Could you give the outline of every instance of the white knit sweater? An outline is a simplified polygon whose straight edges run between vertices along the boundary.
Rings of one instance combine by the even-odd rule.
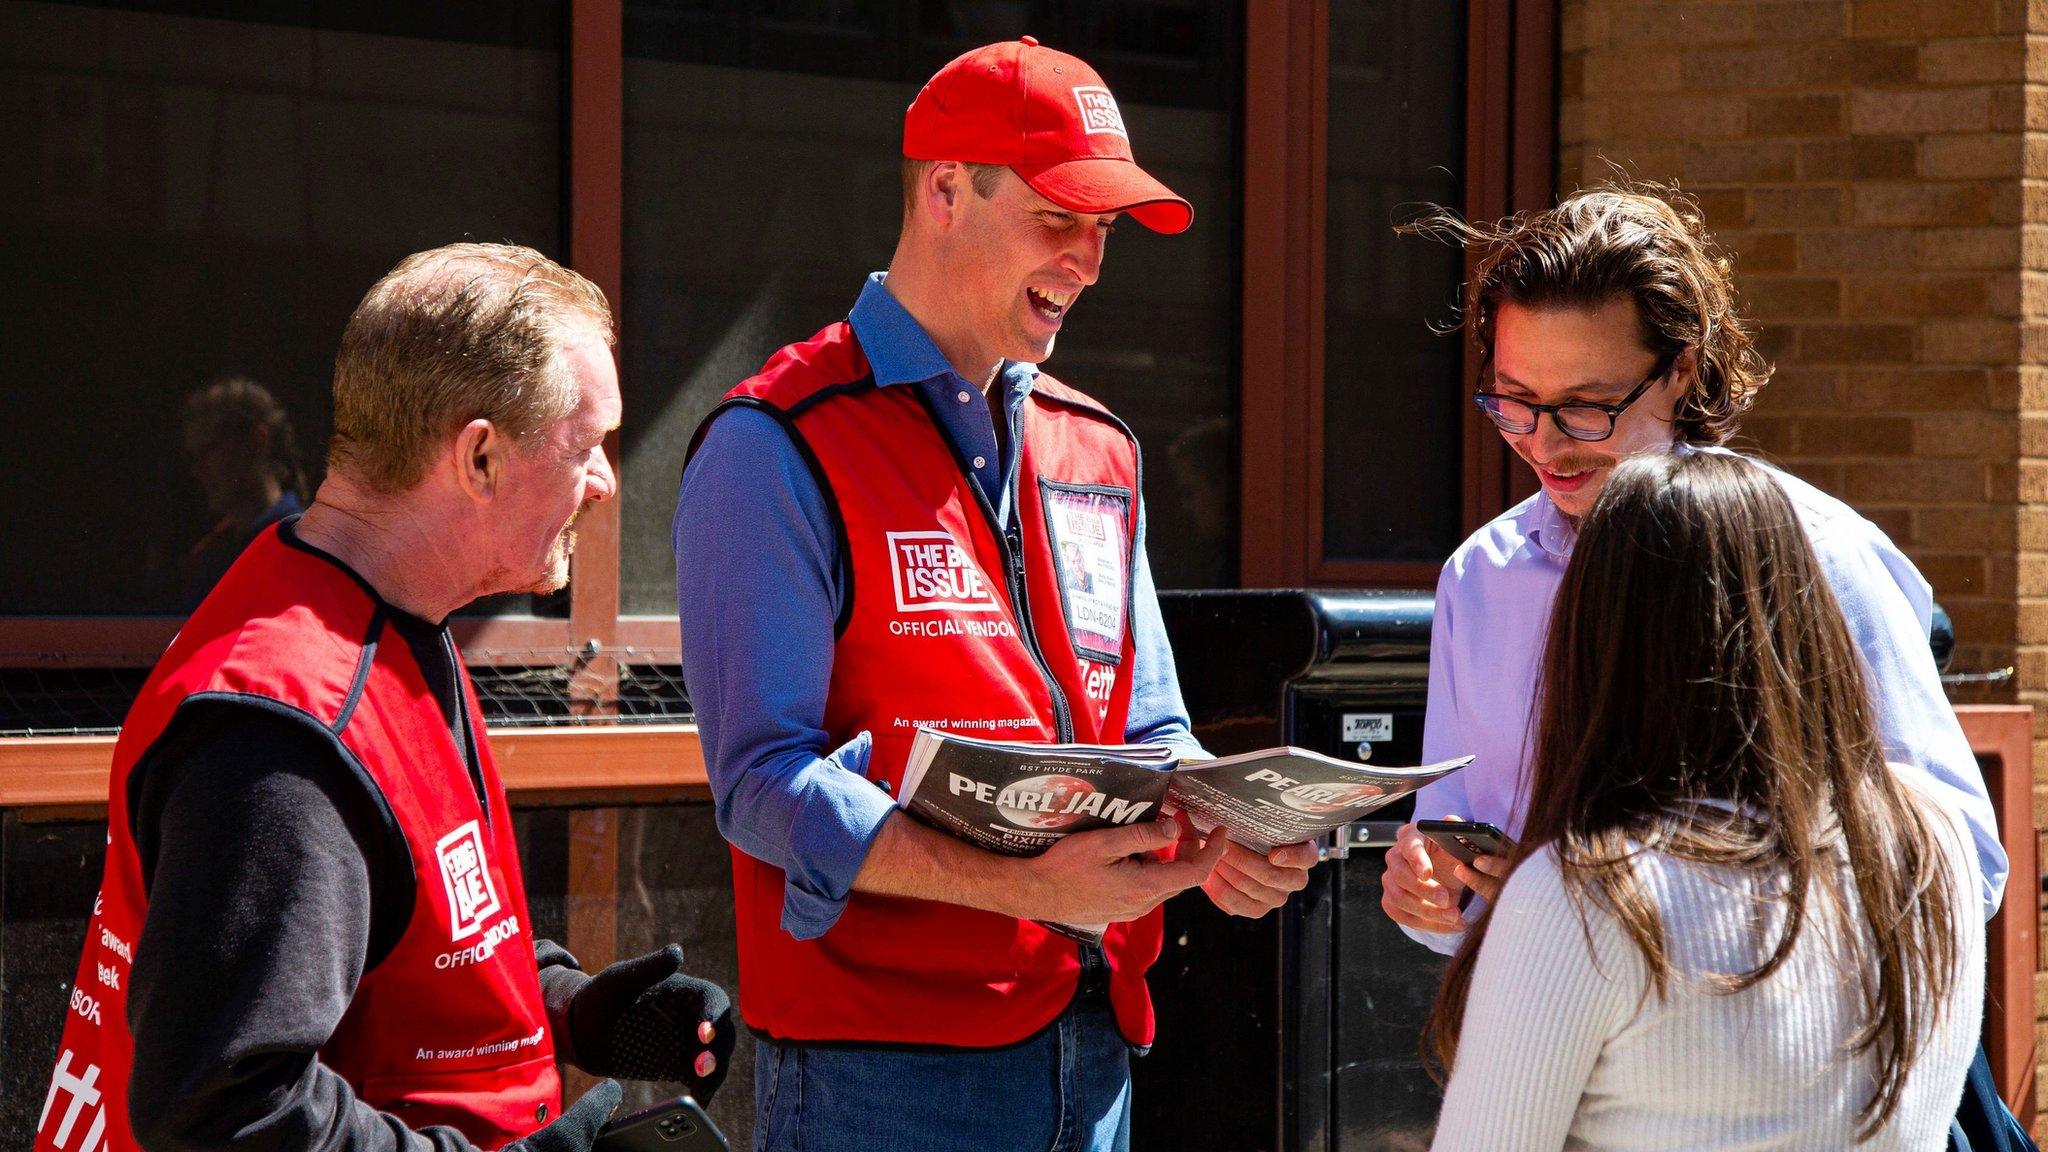
[[[1783,904],[1755,899],[1764,886],[1752,876],[1648,853],[1636,871],[1661,912],[1675,972],[1665,1001],[1649,989],[1641,958],[1614,919],[1589,903],[1590,940],[1548,848],[1532,856],[1509,878],[1473,973],[1455,1065],[1432,1148],[1439,1152],[1545,1150],[1923,1150],[1941,1149],[1978,1041],[1983,990],[1984,930],[1976,900],[1978,865],[1958,824],[1940,836],[1959,875],[1954,926],[1962,967],[1933,1039],[1912,1067],[1904,1095],[1889,1123],[1868,1144],[1854,1145],[1857,1111],[1870,1094],[1874,1062],[1849,1059],[1844,1048],[1861,1018],[1855,987],[1841,959],[1841,923],[1818,892],[1808,902],[1809,922],[1785,967],[1759,985],[1731,996],[1706,986],[1702,974],[1746,972],[1760,956],[1753,916],[1763,906],[1776,939]],[[1869,933],[1869,923],[1852,908],[1853,930]]]

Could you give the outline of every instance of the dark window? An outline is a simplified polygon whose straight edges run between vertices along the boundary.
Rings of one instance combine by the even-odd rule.
[[[106,6],[25,3],[0,6],[0,134],[10,149],[0,177],[0,312],[14,336],[0,365],[0,393],[9,400],[0,451],[0,611],[17,614],[175,612],[189,608],[238,549],[251,517],[276,507],[270,495],[318,484],[329,425],[331,361],[344,321],[367,288],[405,253],[458,240],[515,240],[561,256],[561,6],[551,0],[453,6],[399,2],[182,2]],[[228,378],[253,382],[261,392],[237,385],[188,400]]]
[[[1432,0],[1404,0],[1366,5],[1336,4],[1331,8],[1327,149],[1323,514],[1324,560],[1441,561],[1462,538],[1461,345],[1455,338],[1435,335],[1429,325],[1451,316],[1463,263],[1458,249],[1395,235],[1391,227],[1424,202],[1461,207],[1464,169],[1466,29],[1462,7]]]
[[[1236,548],[1238,141],[1243,15],[1234,5],[1167,0],[986,5],[798,0],[752,3],[681,0],[627,4],[623,385],[625,391],[622,598],[624,612],[667,615],[675,611],[670,526],[682,457],[691,433],[722,393],[758,369],[771,352],[846,316],[868,273],[887,266],[900,222],[899,166],[903,112],[924,80],[962,50],[1027,33],[1089,61],[1116,91],[1142,164],[1196,204],[1197,225],[1181,237],[1155,237],[1133,222],[1118,225],[1102,279],[1076,309],[1046,370],[1112,405],[1144,442],[1153,563],[1163,587],[1234,583]]]

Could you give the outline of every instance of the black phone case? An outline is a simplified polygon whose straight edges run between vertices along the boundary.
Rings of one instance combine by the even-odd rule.
[[[1513,841],[1492,824],[1457,821],[1417,821],[1417,831],[1465,865],[1470,866],[1479,855],[1506,855],[1513,849]]]
[[[692,1097],[685,1095],[608,1123],[600,1132],[592,1147],[593,1152],[731,1152],[726,1139]]]

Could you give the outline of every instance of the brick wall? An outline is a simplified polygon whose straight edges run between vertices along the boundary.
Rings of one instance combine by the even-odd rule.
[[[1622,170],[1647,179],[1674,180],[1699,198],[1711,227],[1736,257],[1739,283],[1778,372],[1747,425],[1751,446],[1853,504],[1887,530],[1929,578],[1963,641],[1954,669],[2018,668],[2014,684],[1958,693],[1958,701],[2014,700],[2037,705],[2036,768],[2048,769],[2048,465],[2048,134],[2048,2],[2019,0],[1870,0],[1819,2],[1564,0],[1561,4],[1560,181],[1567,190]],[[2036,820],[2048,827],[2048,789],[2036,778]],[[2011,891],[2033,900],[2031,878]]]

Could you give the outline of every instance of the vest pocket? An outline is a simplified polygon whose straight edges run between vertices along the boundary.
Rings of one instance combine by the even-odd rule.
[[[540,1116],[553,1116],[560,1111],[560,1079],[551,1053],[503,1065],[365,1078],[360,1095],[367,1104],[392,1113],[413,1129],[436,1124],[454,1127],[480,1148],[495,1148],[526,1135],[541,1126]]]

